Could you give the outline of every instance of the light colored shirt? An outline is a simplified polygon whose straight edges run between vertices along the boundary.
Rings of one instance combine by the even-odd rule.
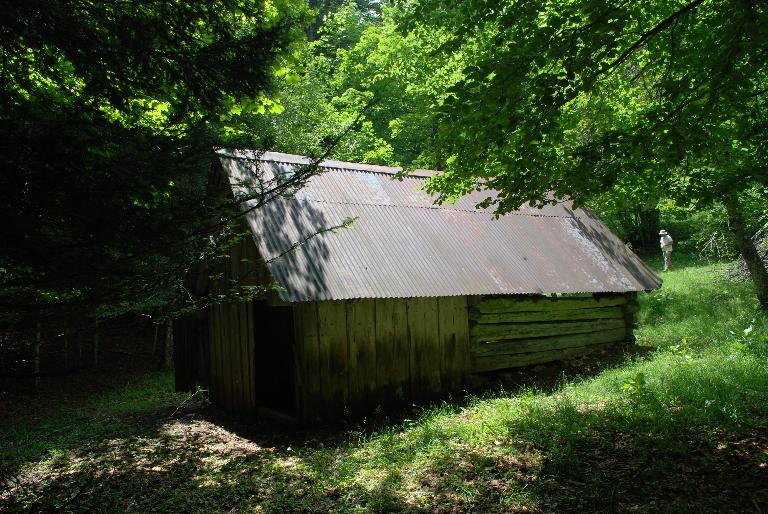
[[[672,249],[673,244],[673,240],[669,235],[665,235],[660,238],[660,245],[662,250],[665,251],[671,251]]]

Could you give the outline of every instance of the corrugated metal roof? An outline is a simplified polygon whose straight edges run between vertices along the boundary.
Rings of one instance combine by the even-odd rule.
[[[246,215],[257,246],[275,280],[286,289],[279,296],[290,302],[379,297],[405,297],[507,294],[600,292],[626,292],[655,289],[662,281],[590,212],[574,208],[568,202],[540,209],[527,206],[497,219],[490,210],[476,208],[476,204],[494,192],[475,192],[450,205],[434,205],[434,198],[422,189],[424,178],[436,172],[422,170],[403,179],[400,168],[329,161],[321,162],[321,173],[312,177],[291,197],[280,197]],[[294,173],[309,162],[307,158],[285,154],[220,150],[218,154],[236,195],[245,193],[248,187]],[[351,227],[325,232],[329,228],[339,226],[348,218],[357,218]]]

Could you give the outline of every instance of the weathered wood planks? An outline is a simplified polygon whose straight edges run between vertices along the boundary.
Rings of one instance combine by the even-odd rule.
[[[377,299],[371,300],[375,305],[376,369],[375,369],[379,401],[386,404],[394,400],[402,400],[409,396],[410,363],[407,311],[405,301],[396,299]]]
[[[470,336],[473,341],[498,341],[512,339],[519,339],[585,333],[625,327],[625,319],[602,319],[554,322],[528,323],[477,324],[470,329]]]
[[[457,390],[463,386],[470,366],[470,353],[467,297],[459,296],[457,297],[442,297],[437,299],[439,345],[441,353],[441,380],[444,390],[449,391]]]
[[[538,338],[500,341],[480,343],[472,347],[472,355],[478,357],[519,354],[560,349],[606,343],[624,341],[625,331],[624,327],[614,329],[587,333]]]
[[[627,304],[627,299],[623,294],[614,296],[594,297],[561,297],[555,298],[539,296],[531,297],[506,297],[485,299],[474,306],[477,311],[484,313],[516,312],[525,311],[547,311],[618,306]]]
[[[410,357],[410,371],[411,397],[416,400],[427,398],[436,394],[441,390],[441,353],[438,323],[438,307],[436,298],[411,298],[406,300],[407,318],[409,333]]]
[[[472,371],[478,373],[531,365],[549,362],[557,360],[569,359],[589,354],[612,345],[612,343],[607,344],[595,344],[587,346],[558,349],[520,354],[486,356],[474,358],[472,364]]]
[[[346,405],[349,394],[348,381],[349,363],[348,344],[346,328],[346,310],[344,301],[317,302],[318,316],[318,341],[320,372],[321,392],[323,403],[331,413],[341,414]]]
[[[529,365],[584,355],[604,346],[632,340],[633,318],[637,308],[635,299],[631,295],[617,295],[557,298],[539,297],[518,297],[488,298],[475,301],[470,313],[471,367],[472,372],[482,372]]]
[[[558,321],[622,318],[626,315],[621,305],[609,307],[559,310],[527,311],[511,312],[473,313],[470,318],[480,324],[491,324],[513,322],[535,322]]]
[[[377,405],[432,397],[463,384],[469,369],[468,315],[465,298],[366,299],[295,304],[294,310],[299,368],[300,401],[305,420],[338,414],[340,407],[352,412],[369,409]]]
[[[222,302],[209,307],[208,353],[209,357],[209,385],[212,401],[249,418],[255,413],[256,401],[254,321],[253,316],[253,301],[244,302]],[[221,274],[221,278],[210,283],[212,293],[225,292],[232,284],[248,282],[251,274],[249,256],[255,253],[252,240],[246,238],[230,250],[229,258],[217,265],[215,272]]]

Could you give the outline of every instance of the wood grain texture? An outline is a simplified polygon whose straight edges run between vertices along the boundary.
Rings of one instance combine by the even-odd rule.
[[[616,319],[625,317],[625,312],[621,306],[611,306],[609,307],[560,310],[542,311],[527,311],[495,313],[473,313],[471,317],[473,321],[482,324],[489,324],[515,322],[537,322],[602,319]]]
[[[521,339],[480,343],[472,347],[471,353],[473,358],[487,356],[529,353],[573,347],[577,347],[624,341],[625,337],[625,328],[621,328],[589,333],[527,339]]]
[[[347,402],[349,373],[349,359],[346,326],[346,310],[344,301],[327,301],[317,303],[318,315],[318,327],[319,336],[318,340],[322,398],[327,410],[332,413],[341,414]]]
[[[473,359],[472,367],[474,372],[484,372],[531,365],[573,358],[589,354],[611,346],[615,343],[601,344],[544,351],[519,354],[486,356]]]
[[[583,321],[571,321],[540,323],[515,323],[493,324],[476,324],[470,330],[470,336],[473,342],[486,341],[496,341],[514,339],[520,339],[592,332],[625,327],[625,320],[621,319],[603,319]]]
[[[438,307],[436,298],[412,298],[407,300],[407,309],[410,351],[410,374],[411,396],[414,400],[429,398],[441,390],[441,354],[438,324]]]
[[[481,313],[518,312],[523,311],[547,311],[606,307],[623,305],[628,302],[624,294],[615,296],[560,298],[554,298],[538,296],[487,298],[476,304],[474,308]]]
[[[349,403],[356,408],[363,407],[374,399],[374,394],[377,386],[376,379],[376,345],[375,302],[372,298],[346,301],[346,310],[347,336],[349,348]]]
[[[403,400],[409,396],[410,356],[406,301],[401,299],[375,299],[376,381],[379,401],[385,404]]]
[[[467,298],[461,297],[442,297],[437,299],[438,317],[439,345],[441,352],[441,381],[443,390],[449,391],[457,390],[463,386],[470,366],[469,324]]]

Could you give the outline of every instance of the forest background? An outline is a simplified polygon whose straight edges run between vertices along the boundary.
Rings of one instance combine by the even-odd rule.
[[[665,227],[677,241],[677,251],[723,260],[744,254],[762,306],[768,305],[768,277],[760,250],[766,227],[765,60],[765,7],[748,1],[626,2],[613,7],[593,0],[536,4],[463,1],[216,1],[191,5],[66,2],[52,0],[20,4],[9,2],[2,21],[2,180],[3,250],[0,256],[0,323],[15,328],[88,326],[129,312],[169,317],[222,300],[190,296],[189,277],[200,261],[214,259],[237,241],[238,205],[213,198],[209,188],[212,148],[222,146],[254,148],[358,162],[446,170],[427,185],[443,202],[476,188],[493,187],[501,193],[488,201],[500,215],[528,201],[536,205],[568,198],[590,207],[639,253],[657,252],[657,230]],[[313,173],[310,166],[305,175],[258,198],[263,202],[290,191]],[[261,291],[232,290],[231,296],[254,295]]]

